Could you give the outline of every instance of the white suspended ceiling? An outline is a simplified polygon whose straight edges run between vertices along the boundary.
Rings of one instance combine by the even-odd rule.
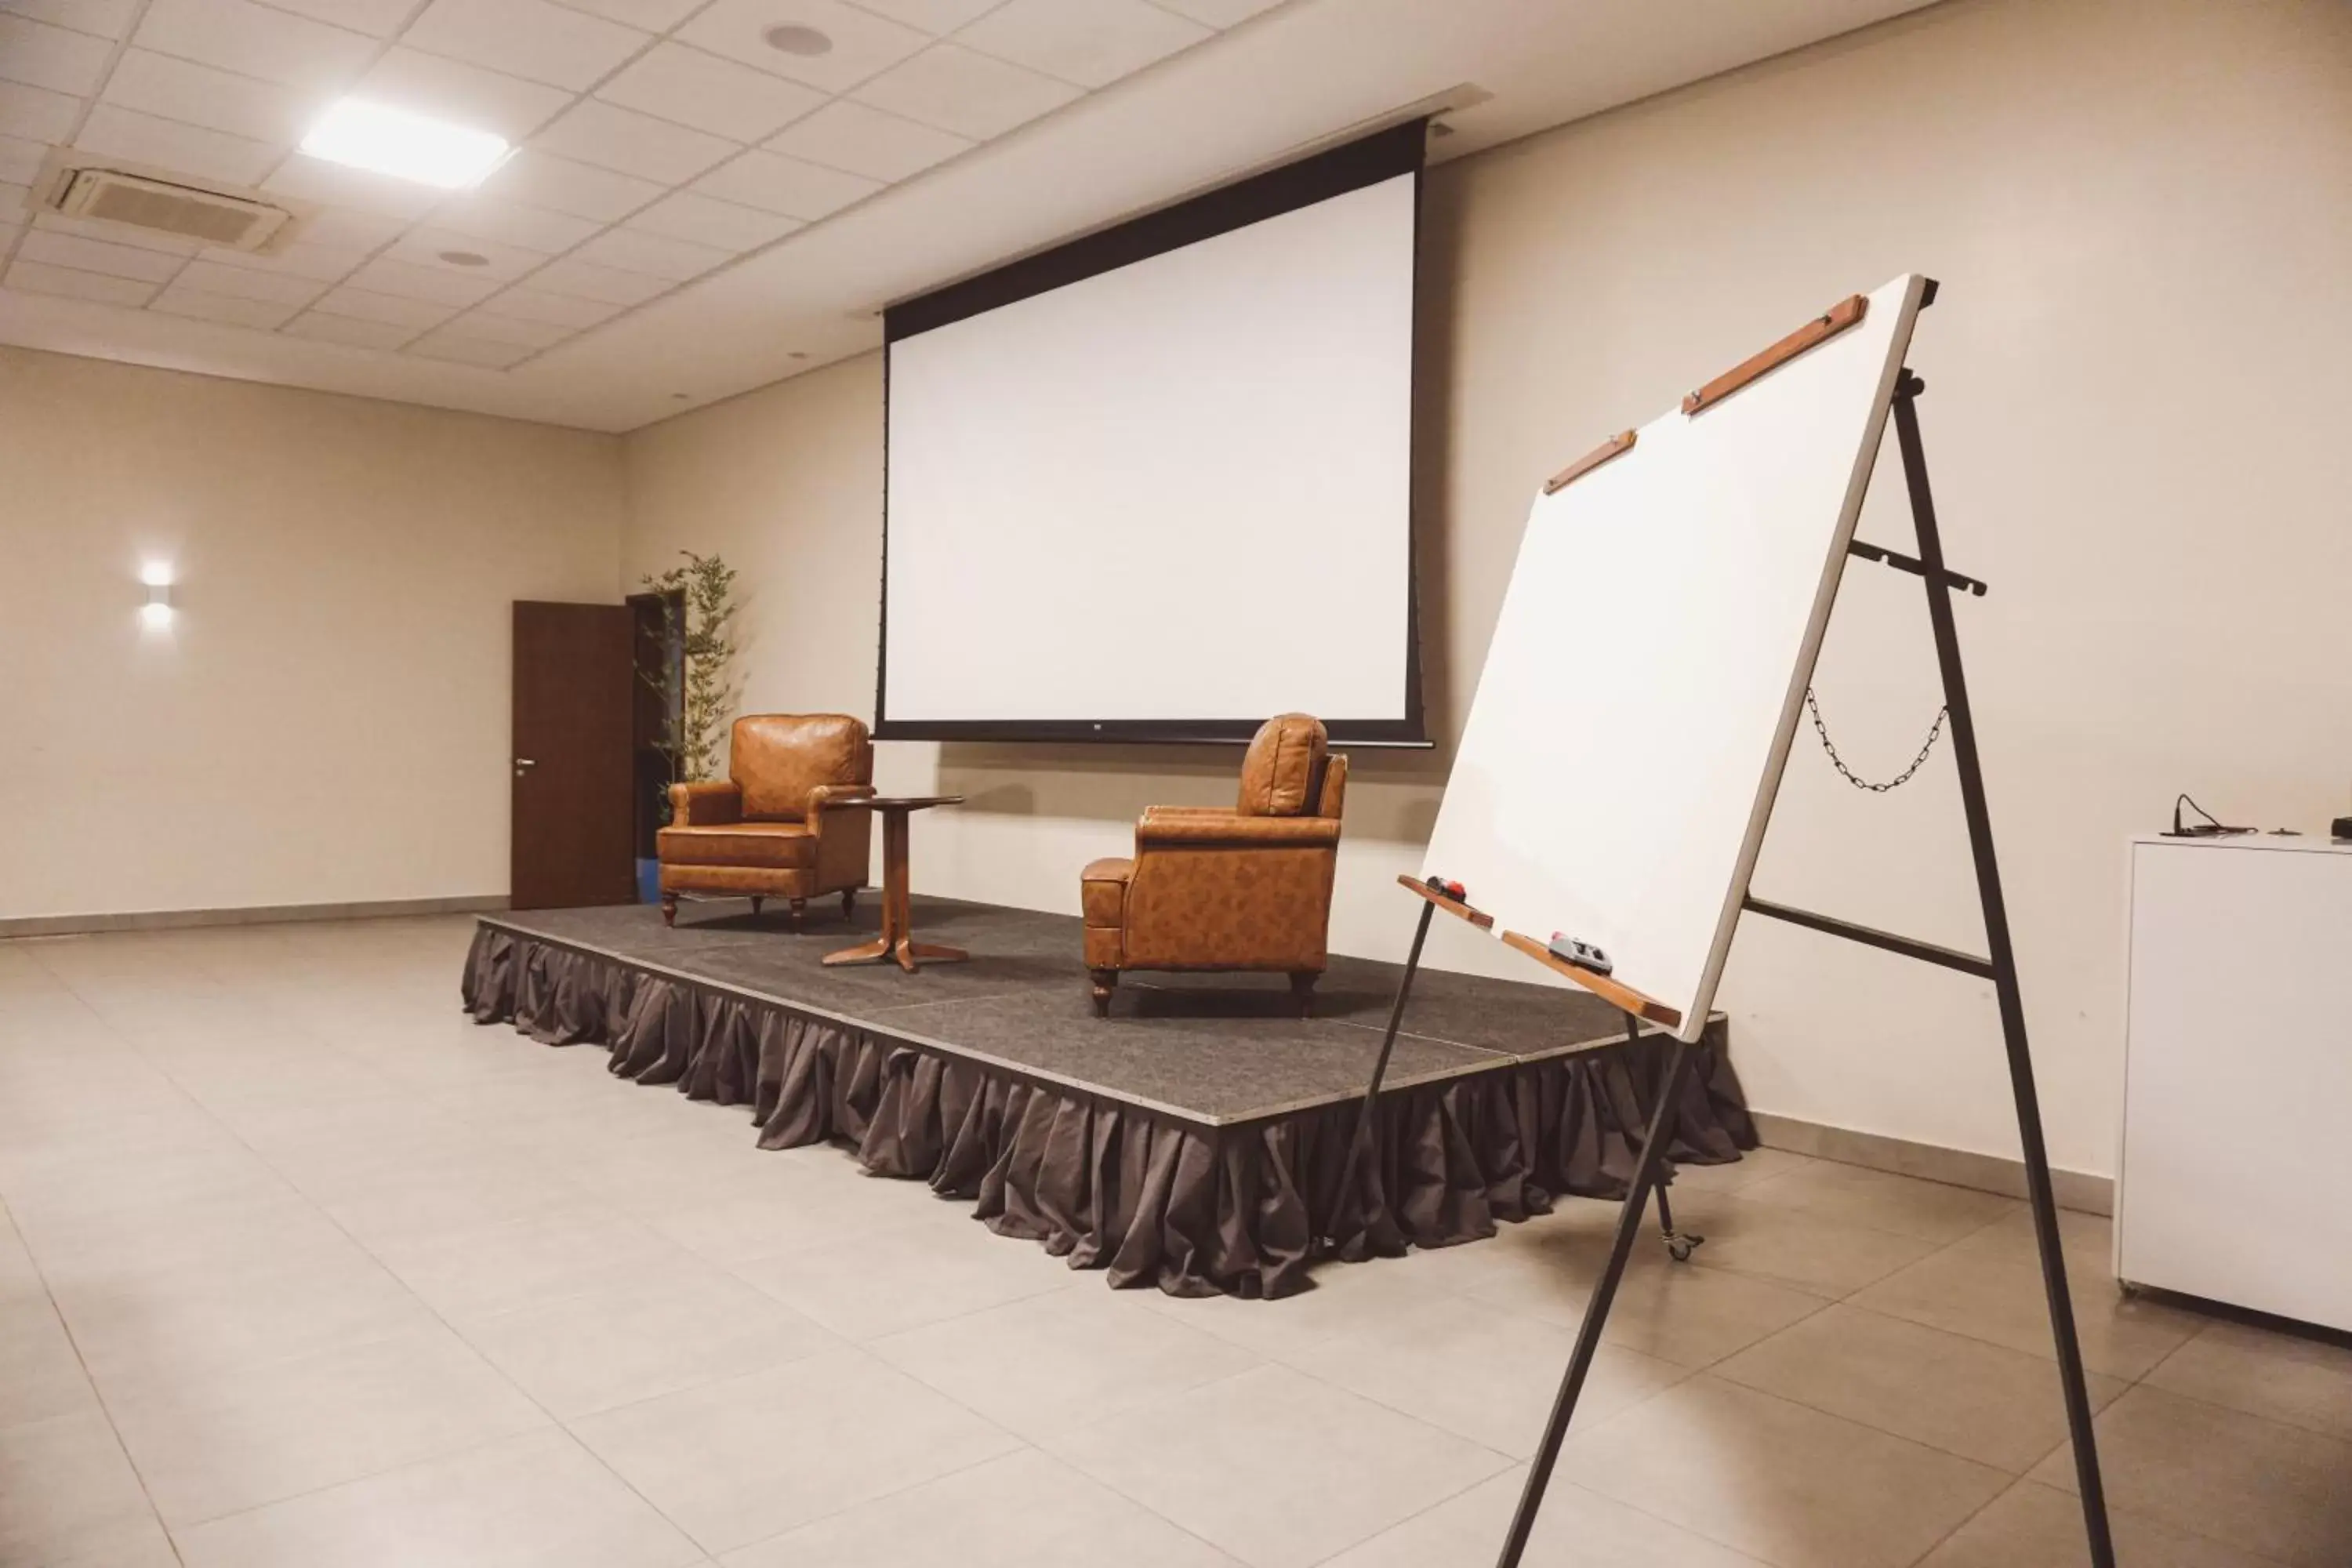
[[[1453,157],[1917,7],[1921,0],[0,0],[0,342],[620,431],[874,347],[880,305],[1251,170],[1412,106],[1476,89],[1434,153]],[[30,212],[28,189],[54,145],[270,191],[321,205],[291,248],[269,258],[211,249],[145,231]],[[477,191],[455,195],[319,162],[294,151],[311,117],[346,92],[498,132],[520,150]],[[780,26],[822,34],[822,53],[788,53],[765,39]]]

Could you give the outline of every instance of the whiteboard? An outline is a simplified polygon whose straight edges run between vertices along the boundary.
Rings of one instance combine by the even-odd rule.
[[[1534,502],[1427,853],[1423,872],[1458,880],[1496,927],[1548,941],[1555,931],[1598,945],[1612,957],[1614,979],[1682,1013],[1681,1038],[1696,1040],[1711,1005],[1852,537],[1926,280],[1905,275],[1873,292],[1862,321],[1692,416],[1676,409],[1640,427],[1633,449]]]

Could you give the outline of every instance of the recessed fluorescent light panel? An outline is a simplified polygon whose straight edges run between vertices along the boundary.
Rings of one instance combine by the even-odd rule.
[[[448,190],[474,186],[505,161],[510,144],[500,136],[357,99],[343,99],[329,108],[306,135],[299,149],[308,155]]]

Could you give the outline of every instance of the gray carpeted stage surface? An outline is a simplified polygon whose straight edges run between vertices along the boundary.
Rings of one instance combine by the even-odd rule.
[[[858,1026],[866,1030],[1210,1128],[1244,1123],[1361,1097],[1394,994],[1402,966],[1334,955],[1307,1018],[1297,1017],[1283,975],[1144,973],[1123,978],[1108,1021],[1093,1016],[1078,919],[932,898],[915,900],[917,938],[967,948],[970,962],[928,964],[910,976],[891,964],[826,968],[820,958],[876,931],[877,913],[868,907],[845,922],[832,900],[813,905],[800,933],[774,906],[755,919],[742,900],[682,904],[674,931],[647,905],[487,915],[483,923]],[[1387,1081],[1396,1089],[1539,1060],[1622,1039],[1622,1016],[1601,1000],[1577,990],[1424,969],[1417,978]]]

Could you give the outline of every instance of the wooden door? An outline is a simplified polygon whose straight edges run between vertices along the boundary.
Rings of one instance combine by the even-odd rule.
[[[517,910],[631,902],[635,896],[632,787],[633,612],[625,605],[517,602],[513,605],[512,777],[510,905]]]

